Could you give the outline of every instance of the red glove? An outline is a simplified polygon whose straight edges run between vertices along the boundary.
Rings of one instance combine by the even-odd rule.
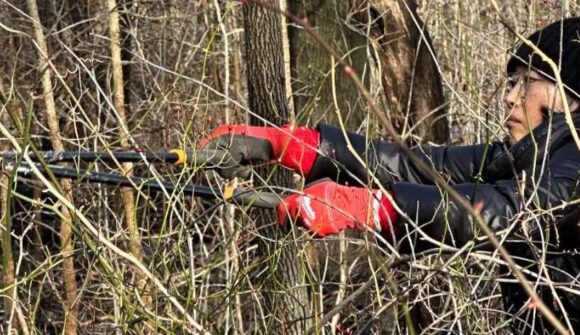
[[[299,127],[292,130],[288,123],[281,128],[238,125],[223,125],[218,127],[206,138],[201,143],[201,148],[213,144],[218,148],[227,149],[233,154],[241,155],[241,162],[250,162],[256,160],[279,160],[282,165],[307,176],[311,170],[317,155],[316,151],[320,144],[319,134],[316,130],[306,127]]]
[[[333,182],[325,181],[316,184],[304,190],[304,195],[295,194],[286,198],[278,206],[278,223],[284,225],[288,217],[292,222],[297,222],[319,236],[323,237],[329,234],[336,234],[347,228],[355,228],[363,232],[366,225],[373,230],[389,232],[391,225],[396,233],[397,214],[390,200],[378,190],[369,190],[364,188],[343,186]]]

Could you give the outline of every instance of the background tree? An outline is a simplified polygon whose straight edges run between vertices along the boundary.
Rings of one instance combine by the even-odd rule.
[[[55,151],[64,151],[65,147],[62,138],[56,106],[52,80],[52,71],[50,62],[48,48],[42,25],[36,0],[27,0],[27,7],[32,18],[38,55],[38,70],[41,74],[45,119],[49,129],[50,142]],[[77,334],[78,317],[77,284],[75,274],[76,274],[73,255],[74,253],[73,215],[66,207],[62,206],[62,216],[59,235],[63,262],[62,280],[64,284],[64,297],[62,302],[64,314],[64,322],[63,333],[66,335],[73,335]],[[61,189],[68,201],[73,202],[72,191],[72,183],[70,179],[62,179],[60,183]]]
[[[354,0],[348,1],[320,0],[316,1],[290,1],[290,11],[301,18],[305,18],[312,29],[330,43],[357,72],[374,95],[397,130],[412,143],[431,142],[446,143],[449,135],[447,113],[441,78],[429,34],[416,11],[417,5],[411,0]],[[338,125],[336,111],[340,112],[347,129],[354,131],[367,128],[369,137],[378,136],[370,116],[353,83],[339,67],[335,69],[328,52],[301,27],[295,24],[289,30],[293,84],[293,98],[300,118],[307,118],[314,124],[321,121]],[[318,259],[317,277],[323,274],[334,274],[332,282],[339,282],[343,285],[326,285],[325,290],[338,292],[335,299],[326,299],[326,303],[331,306],[339,302],[345,293],[342,288],[346,282],[352,284],[372,275],[373,259],[365,259],[369,248],[359,248],[336,241],[315,243]],[[360,306],[364,306],[358,314],[357,322],[363,323],[373,316],[368,296],[363,296],[357,300]],[[385,332],[393,329],[393,318],[387,318],[375,323],[373,328]],[[345,236],[354,237],[360,234],[348,231]],[[333,319],[334,326],[338,323],[339,315]],[[348,268],[351,275],[346,275]]]
[[[243,10],[244,15],[245,59],[247,65],[248,105],[251,112],[249,124],[264,126],[266,120],[278,126],[288,123],[292,112],[287,107],[286,86],[281,23],[280,15],[259,5],[253,4],[245,4]],[[262,248],[267,258],[266,265],[270,272],[265,284],[265,296],[269,322],[275,323],[273,332],[287,334],[301,334],[310,327],[310,302],[304,280],[303,272],[300,268],[299,250],[297,244],[287,239],[275,223],[276,219],[273,212],[260,212],[257,217],[257,226],[264,231],[265,238],[274,242],[264,242]],[[292,177],[289,171],[278,170],[274,176],[269,177],[270,171],[262,168],[261,178],[268,181],[268,185],[292,187]],[[270,0],[265,2],[278,6],[278,1]]]
[[[340,111],[347,127],[351,130],[356,130],[366,118],[365,106],[352,82],[344,72],[333,68],[329,54],[298,25],[292,23],[288,30],[290,45],[290,57],[293,93],[292,97],[299,119],[311,119],[311,123],[315,124],[321,121],[331,124],[337,124],[336,107]],[[367,59],[368,52],[367,45],[367,40],[363,32],[357,30],[348,24],[349,12],[349,5],[347,1],[331,0],[319,0],[313,1],[299,0],[288,2],[289,6],[288,10],[293,14],[301,18],[305,18],[310,26],[324,39],[331,42],[333,46],[358,73],[362,74],[364,81],[368,84],[370,80],[370,69]],[[334,106],[333,95],[334,89],[339,97],[337,101],[338,106]],[[331,78],[331,71],[336,71],[336,79],[333,84]]]
[[[332,42],[333,47],[357,70],[372,91],[377,92],[373,87],[381,87],[381,95],[377,95],[384,109],[402,135],[406,137],[413,133],[412,143],[430,141],[444,144],[449,136],[441,78],[428,31],[416,11],[417,4],[412,0],[352,0],[347,2],[334,0],[292,1],[289,6],[293,14],[306,18],[317,34]],[[335,83],[330,81],[331,62],[327,51],[310,38],[298,25],[289,29],[294,98],[297,110],[312,116],[315,124],[319,119],[336,125],[332,89],[336,90],[338,107],[348,129],[357,130],[366,116],[365,108],[353,84],[342,71],[337,71]]]
[[[103,7],[107,8],[108,14],[111,57],[112,86],[111,93],[114,111],[118,119],[118,126],[119,140],[122,150],[131,151],[132,147],[128,130],[130,126],[127,121],[129,120],[128,99],[129,95],[126,91],[130,84],[131,80],[129,63],[123,66],[122,62],[130,63],[131,39],[127,34],[130,20],[130,13],[129,8],[125,8],[125,20],[122,26],[118,7],[124,5],[126,1],[107,0]],[[125,228],[129,239],[129,252],[139,260],[143,262],[143,251],[139,229],[137,222],[136,199],[133,188],[126,187],[121,189],[121,200],[123,204]],[[150,287],[147,287],[146,282],[141,273],[137,272],[133,281],[139,292],[145,308],[151,308]],[[123,163],[122,168],[122,174],[126,176],[133,176],[133,163]],[[124,34],[125,40],[120,37]]]
[[[423,142],[430,141],[438,143],[445,143],[449,136],[442,82],[433,45],[425,25],[417,13],[417,4],[412,0],[376,0],[370,1],[350,0],[353,22],[363,31],[368,32],[369,43],[373,45],[381,70],[381,82],[384,94],[384,107],[391,118],[396,129],[405,137],[412,133],[415,138],[410,142]]]

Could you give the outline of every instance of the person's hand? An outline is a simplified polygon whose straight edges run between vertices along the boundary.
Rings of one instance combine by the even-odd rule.
[[[298,173],[307,176],[313,166],[317,155],[316,150],[319,146],[319,134],[316,130],[306,127],[291,128],[289,124],[280,128],[272,127],[263,127],[239,125],[222,125],[217,128],[199,144],[202,149],[214,149],[227,150],[235,162],[239,162],[243,166],[237,166],[221,169],[220,174],[225,177],[243,176],[248,174],[249,168],[244,165],[259,161],[276,161],[286,167],[294,170]]]
[[[315,184],[305,189],[303,194],[294,194],[284,199],[277,207],[278,221],[280,225],[286,224],[286,219],[299,224],[318,236],[323,237],[329,234],[336,234],[347,228],[355,228],[363,232],[366,227],[377,231],[396,232],[397,224],[397,214],[390,200],[380,190],[370,190],[365,188],[344,186],[330,181],[323,181]]]

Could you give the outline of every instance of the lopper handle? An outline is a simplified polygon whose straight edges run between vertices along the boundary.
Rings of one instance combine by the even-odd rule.
[[[68,168],[49,164],[46,168],[55,176],[59,178],[68,178],[111,185],[132,187],[133,185],[154,191],[159,191],[163,190],[172,191],[177,187],[172,182],[165,180],[152,180],[134,176],[128,177],[119,174],[89,171],[80,169]],[[235,203],[242,206],[247,206],[270,209],[275,209],[283,196],[274,193],[259,191],[252,189],[230,188],[226,188],[223,196],[220,191],[207,186],[197,185],[187,185],[179,188],[182,193],[209,199],[221,199]],[[15,170],[17,174],[24,177],[32,175],[32,171],[29,165],[24,162],[16,165],[14,161],[0,159],[0,171],[11,171]],[[48,171],[44,167],[39,164],[34,164],[41,173],[47,175]]]
[[[198,165],[206,165],[210,168],[227,168],[239,165],[241,158],[237,158],[233,156],[228,152],[223,150],[187,150],[176,149],[169,152],[150,152],[118,151],[105,152],[83,151],[40,151],[37,156],[31,153],[31,159],[37,162],[43,160],[48,163],[86,161],[87,162],[94,161],[112,162],[116,161],[137,163],[142,162],[144,158],[152,163],[164,162],[179,165],[187,164]],[[20,154],[14,152],[5,151],[0,153],[0,158],[7,160],[16,160]]]
[[[173,164],[179,165],[183,164],[200,165],[206,165],[208,168],[215,167],[225,168],[240,165],[241,157],[233,157],[228,151],[222,150],[206,150],[186,151],[177,149],[170,152],[175,154],[180,158]]]
[[[246,189],[236,189],[230,199],[225,198],[239,205],[255,207],[259,208],[276,209],[281,200],[282,196],[278,194],[270,192],[257,191],[252,189],[244,190]]]

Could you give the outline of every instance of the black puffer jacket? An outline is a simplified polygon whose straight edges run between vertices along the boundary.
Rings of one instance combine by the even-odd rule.
[[[580,205],[574,205],[565,210],[566,214],[550,224],[557,226],[558,230],[550,229],[554,234],[558,234],[557,243],[550,243],[544,251],[537,242],[530,244],[527,238],[518,238],[518,231],[514,232],[514,238],[506,245],[510,253],[520,266],[545,278],[545,275],[539,266],[542,257],[545,258],[545,265],[550,279],[554,284],[561,306],[557,301],[549,287],[541,284],[536,288],[536,292],[547,305],[560,319],[563,325],[568,326],[561,310],[565,311],[576,334],[580,333],[580,296],[577,292],[580,285],[580,245],[578,241],[580,222]],[[512,327],[517,334],[553,334],[557,333],[545,318],[538,316],[539,312],[532,309],[527,308],[528,295],[518,283],[502,283],[502,298],[505,309],[513,319]],[[511,277],[508,269],[504,267],[502,270],[504,277]],[[534,285],[538,282],[537,277],[528,277]]]
[[[525,206],[528,210],[554,208],[566,201],[577,199],[580,192],[580,152],[562,115],[554,115],[552,122],[544,122],[529,135],[511,147],[504,142],[467,146],[422,146],[411,149],[414,153],[446,178],[456,191],[463,195],[473,203],[483,202],[482,217],[493,230],[505,229]],[[321,135],[321,149],[324,155],[319,155],[309,176],[310,180],[329,177],[344,183],[367,185],[370,178],[368,171],[372,171],[379,181],[393,192],[393,198],[402,211],[419,224],[424,232],[434,239],[458,247],[474,239],[474,223],[467,212],[453,203],[428,175],[417,169],[395,144],[379,140],[368,141],[364,136],[349,133],[346,141],[341,129],[319,124],[318,129]],[[574,224],[565,228],[559,222],[550,224],[548,220],[542,220],[536,233],[545,232],[550,238],[549,250],[556,253],[547,259],[557,267],[566,266],[565,271],[573,273],[564,281],[580,280],[580,257],[567,254],[563,256],[557,252],[564,248],[580,246],[580,235]],[[508,295],[504,293],[506,308],[514,311],[520,308],[527,298],[516,284]],[[505,244],[513,255],[531,259],[531,243],[520,243],[515,232],[513,242]],[[411,239],[415,248],[435,247],[420,239],[418,233],[406,237]],[[580,319],[580,304],[572,302],[580,299],[573,294],[570,302],[575,312],[567,311]],[[366,167],[348,150],[348,141],[364,161]],[[573,114],[573,122],[576,129],[580,129],[580,114]],[[537,242],[535,247],[542,247],[539,237],[531,239]],[[562,211],[553,211],[557,216]]]
[[[480,202],[484,204],[482,215],[489,226],[496,230],[505,228],[513,216],[520,211],[525,201],[530,201],[530,206],[545,209],[560,205],[578,194],[580,170],[580,153],[565,122],[563,115],[554,115],[551,128],[547,122],[539,126],[529,135],[510,148],[504,143],[496,143],[467,146],[424,146],[411,149],[415,154],[447,178],[456,191],[468,198],[473,203]],[[379,140],[368,141],[362,135],[348,134],[348,141],[365,162],[366,167],[350,153],[341,129],[319,124],[318,129],[321,135],[321,151],[325,154],[318,157],[309,176],[310,181],[328,177],[345,182],[367,184],[369,179],[369,170],[393,192],[396,203],[408,216],[423,225],[423,230],[434,239],[459,247],[473,238],[473,224],[468,212],[445,200],[446,196],[433,182],[429,176],[416,168],[395,144]],[[572,117],[576,127],[580,129],[580,113]],[[524,175],[526,187],[521,191]]]

